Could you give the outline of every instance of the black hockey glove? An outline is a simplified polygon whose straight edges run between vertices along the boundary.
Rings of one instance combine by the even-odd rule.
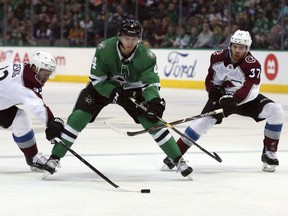
[[[158,121],[158,118],[156,117],[160,117],[161,118],[165,109],[166,103],[164,99],[159,98],[155,98],[148,102],[147,103],[147,112],[145,114],[146,119],[154,123]]]
[[[208,95],[209,99],[210,100],[214,102],[217,102],[222,96],[226,94],[225,91],[224,87],[217,85],[213,85],[210,90]]]
[[[124,90],[122,87],[116,87],[112,92],[110,95],[110,101],[111,99],[112,103],[122,105],[129,103],[131,103],[131,100],[130,102],[129,98],[134,98],[138,96],[139,90],[131,89]]]
[[[219,104],[222,109],[223,107],[223,114],[226,118],[227,117],[233,113],[234,113],[234,112],[237,108],[237,102],[234,96],[232,95],[226,95],[222,96],[219,100]]]
[[[50,141],[52,139],[56,137],[59,137],[61,134],[64,128],[64,121],[60,118],[56,117],[52,119],[48,122],[47,127],[45,131],[46,135],[46,139]]]

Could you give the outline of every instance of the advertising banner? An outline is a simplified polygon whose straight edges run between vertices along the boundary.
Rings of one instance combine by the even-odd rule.
[[[162,87],[191,88],[204,88],[204,82],[210,62],[210,57],[214,50],[168,49],[151,49],[156,55]],[[90,70],[91,61],[95,52],[95,48],[70,48],[48,47],[0,47],[0,66],[3,66],[11,62],[15,63],[20,62],[28,62],[31,55],[38,50],[46,51],[53,54],[57,62],[57,75],[53,81],[76,82],[87,82]],[[287,62],[288,56],[288,52],[280,51],[252,51],[252,53],[259,61],[262,66],[262,71],[261,75],[263,90],[270,92],[288,93],[288,66]]]

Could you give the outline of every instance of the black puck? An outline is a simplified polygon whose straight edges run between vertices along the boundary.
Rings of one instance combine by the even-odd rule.
[[[150,189],[141,189],[141,193],[150,193]]]

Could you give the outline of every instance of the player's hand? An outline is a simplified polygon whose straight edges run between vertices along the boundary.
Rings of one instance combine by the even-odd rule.
[[[138,91],[134,89],[129,89],[125,90],[121,87],[116,87],[112,92],[110,96],[110,101],[111,99],[112,103],[121,105],[126,104],[130,102],[129,98],[133,98],[137,97],[139,90]]]
[[[165,109],[166,103],[164,99],[159,98],[155,98],[153,99],[147,103],[147,112],[145,114],[146,119],[154,123],[158,121],[158,118],[156,117],[160,117],[161,118]]]
[[[208,95],[209,99],[210,100],[214,102],[217,102],[222,96],[226,94],[225,91],[224,87],[217,85],[213,85],[210,90]]]
[[[55,138],[56,137],[60,137],[61,134],[64,128],[64,122],[61,118],[57,117],[55,117],[48,122],[47,127],[45,131],[46,137],[46,139],[50,141],[50,140]]]
[[[219,104],[222,109],[223,107],[223,114],[226,118],[227,117],[233,113],[234,113],[234,112],[237,108],[237,102],[234,96],[232,95],[226,95],[222,96],[219,100]]]

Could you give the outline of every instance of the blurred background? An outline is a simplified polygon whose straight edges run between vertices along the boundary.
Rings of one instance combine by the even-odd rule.
[[[58,46],[81,47],[93,47],[104,39],[117,35],[118,26],[122,19],[128,17],[138,18],[144,27],[143,36],[143,43],[152,48],[186,48],[190,49],[197,48],[227,48],[231,34],[237,29],[250,31],[253,38],[252,49],[288,50],[288,0],[188,0],[70,0],[0,0],[0,46]]]

